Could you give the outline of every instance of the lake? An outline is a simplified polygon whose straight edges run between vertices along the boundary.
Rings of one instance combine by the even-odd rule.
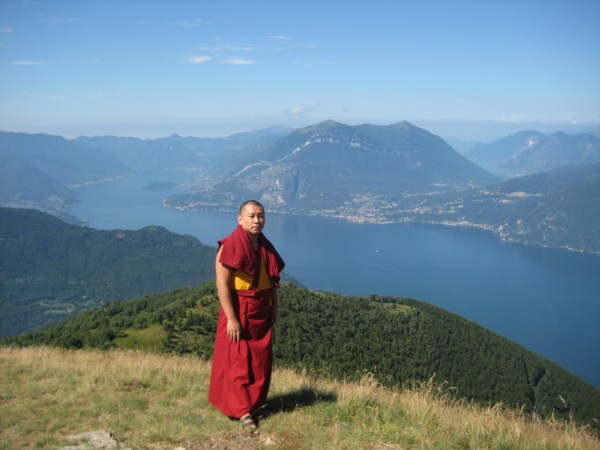
[[[431,303],[473,321],[549,358],[600,389],[600,256],[574,253],[502,242],[491,234],[481,230],[410,224],[353,224],[339,220],[314,217],[268,214],[265,234],[276,245],[286,262],[286,270],[307,288],[356,295],[374,294],[409,297]],[[194,177],[190,174],[175,172],[158,173],[143,172],[119,181],[80,188],[80,201],[70,212],[96,229],[137,229],[149,225],[160,225],[176,233],[193,235],[205,244],[215,246],[218,239],[227,235],[237,224],[235,212],[184,212],[162,207],[163,198],[183,190],[177,188],[161,191],[149,191],[142,188],[152,181],[184,181]]]

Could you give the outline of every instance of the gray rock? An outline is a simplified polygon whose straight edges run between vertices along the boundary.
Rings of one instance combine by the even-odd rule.
[[[86,450],[109,449],[119,449],[119,444],[113,437],[111,431],[100,430],[96,431],[84,432],[71,436],[70,441],[75,445],[71,446],[62,447],[61,450]]]

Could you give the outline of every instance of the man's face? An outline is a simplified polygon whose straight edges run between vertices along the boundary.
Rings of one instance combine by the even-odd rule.
[[[246,204],[238,217],[238,222],[246,232],[252,236],[258,236],[261,232],[264,227],[265,221],[265,213],[262,207],[251,204]]]

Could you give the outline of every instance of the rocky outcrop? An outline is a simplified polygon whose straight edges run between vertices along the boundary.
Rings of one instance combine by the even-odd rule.
[[[110,431],[100,430],[94,431],[84,432],[71,436],[70,441],[74,444],[70,446],[62,447],[61,450],[87,450],[108,449],[120,449],[121,447]]]

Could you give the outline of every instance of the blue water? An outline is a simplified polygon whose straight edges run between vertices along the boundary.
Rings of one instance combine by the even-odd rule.
[[[431,303],[469,319],[551,359],[596,386],[600,384],[600,256],[582,254],[503,243],[485,231],[435,226],[396,224],[377,225],[353,224],[334,219],[268,214],[265,233],[285,258],[288,272],[310,289],[332,291],[344,294],[406,296]],[[185,212],[164,208],[161,203],[165,196],[184,191],[178,188],[161,192],[142,190],[149,181],[183,181],[193,177],[184,173],[142,173],[117,182],[85,187],[80,190],[80,202],[71,212],[97,229],[136,229],[149,225],[160,225],[176,233],[193,235],[205,244],[214,245],[237,225],[236,213]]]

